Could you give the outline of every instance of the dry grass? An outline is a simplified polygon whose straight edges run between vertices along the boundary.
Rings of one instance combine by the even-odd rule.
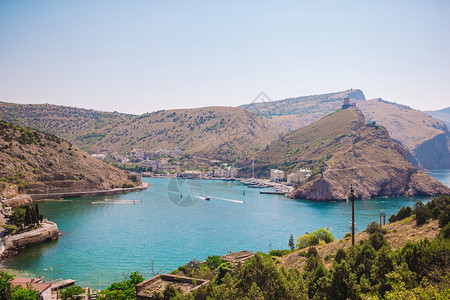
[[[416,222],[410,217],[398,222],[390,223],[385,226],[386,230],[388,231],[385,237],[392,249],[397,249],[403,247],[408,242],[416,242],[426,238],[432,240],[439,234],[438,220],[430,220],[422,226],[416,226]],[[351,238],[345,238],[347,239],[336,240],[328,244],[316,246],[317,251],[322,259],[324,264],[327,269],[331,267],[334,257],[339,248],[348,249],[351,245]],[[302,271],[306,263],[306,257],[302,256],[302,252],[307,252],[308,248],[304,249],[298,250],[285,256],[278,258],[279,265],[288,268],[297,268]],[[366,239],[370,236],[365,232],[360,232],[355,237],[355,243]]]

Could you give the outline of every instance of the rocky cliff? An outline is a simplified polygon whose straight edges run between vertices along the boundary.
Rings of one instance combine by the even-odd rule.
[[[407,152],[401,145],[392,141],[386,129],[378,125],[366,125],[364,116],[360,110],[353,108],[343,110],[340,110],[308,126],[298,129],[284,138],[271,144],[258,154],[256,164],[259,169],[267,169],[271,167],[278,167],[287,171],[292,171],[302,167],[312,168],[313,176],[294,190],[290,197],[318,200],[347,200],[350,195],[350,185],[352,184],[358,198],[367,198],[384,196],[413,195],[426,195],[449,194],[450,189],[436,180],[420,171],[407,162],[406,158]]]
[[[358,103],[357,107],[364,113],[367,121],[374,121],[378,124],[384,126],[388,131],[391,137],[403,145],[410,153],[411,157],[408,159],[413,165],[430,169],[441,168],[450,168],[449,141],[449,135],[447,127],[445,123],[430,116],[422,112],[409,107],[380,99],[373,99]]]

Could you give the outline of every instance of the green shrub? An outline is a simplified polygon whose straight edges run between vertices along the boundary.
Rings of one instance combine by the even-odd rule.
[[[220,264],[224,263],[224,260],[221,259],[220,256],[214,255],[216,256],[208,256],[206,260],[206,262],[207,266],[211,269],[216,269]]]
[[[308,247],[319,244],[319,239],[315,236],[312,234],[304,234],[306,235],[297,238],[297,245],[296,245],[298,249],[302,249]]]
[[[275,256],[280,257],[288,254],[292,252],[292,250],[271,250],[269,253],[270,256]]]
[[[60,294],[61,295],[61,299],[66,300],[79,300],[83,299],[83,296],[82,295],[84,291],[81,286],[75,285],[73,285],[62,290]]]
[[[411,216],[413,212],[411,208],[412,207],[406,206],[402,206],[404,207],[401,207],[397,214],[396,219],[398,221],[406,218]]]
[[[447,206],[440,214],[438,219],[439,221],[439,227],[443,228],[444,227],[448,224],[449,224],[450,220],[450,206]]]
[[[387,231],[382,226],[377,223],[373,221],[373,222],[368,225],[366,229],[366,232],[371,235],[372,234],[376,232],[378,232],[382,234],[386,234]]]
[[[428,209],[422,202],[422,201],[419,200],[415,203],[414,208],[414,212],[416,216],[416,223],[417,225],[421,225],[425,223],[430,217],[430,213]]]

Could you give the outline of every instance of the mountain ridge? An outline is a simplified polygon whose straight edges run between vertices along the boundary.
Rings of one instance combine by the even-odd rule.
[[[278,167],[288,172],[304,168],[312,168],[312,177],[298,186],[289,197],[321,201],[326,200],[347,200],[350,195],[350,184],[353,185],[357,197],[366,199],[374,197],[390,196],[435,195],[440,193],[449,194],[450,189],[436,180],[418,170],[406,161],[406,150],[400,145],[392,141],[386,129],[382,126],[365,123],[364,115],[359,109],[351,108],[343,110],[339,110],[310,125],[300,128],[281,139],[272,143],[258,153],[255,163],[257,169],[265,171],[272,167]]]

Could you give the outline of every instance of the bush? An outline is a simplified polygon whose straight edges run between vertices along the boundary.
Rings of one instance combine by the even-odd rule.
[[[404,207],[401,207],[397,214],[396,219],[398,221],[406,218],[411,216],[412,215],[412,211],[411,207],[407,206],[408,207],[402,206]]]
[[[444,227],[450,222],[450,206],[447,206],[440,214],[438,219],[439,221],[439,227],[443,228]]]
[[[438,220],[440,213],[441,215],[441,211],[438,207],[434,207],[431,212],[431,217],[436,220],[437,218]]]
[[[270,256],[275,256],[280,257],[288,254],[292,252],[292,250],[271,250],[269,253]]]
[[[373,248],[377,251],[383,247],[383,246],[388,245],[386,240],[383,235],[379,232],[374,232],[376,233],[371,234],[369,238],[369,241]]]
[[[371,235],[377,232],[382,234],[386,234],[387,231],[382,226],[377,223],[373,221],[373,222],[368,225],[366,229],[366,232]]]
[[[390,222],[391,223],[397,221],[397,215],[395,214],[393,214],[389,217],[388,222]]]
[[[321,241],[324,241],[325,243],[329,243],[333,241],[334,241],[334,236],[327,230],[323,228],[321,228],[316,231],[312,233],[315,236]]]
[[[416,223],[417,225],[421,225],[425,223],[430,217],[430,213],[428,209],[422,202],[422,201],[419,200],[415,203],[414,208],[414,212],[416,216]]]
[[[66,300],[78,300],[83,299],[83,296],[81,295],[84,292],[81,286],[75,285],[73,285],[62,290],[61,293],[61,299]]]
[[[300,249],[301,249],[315,245],[316,245],[319,243],[319,239],[315,236],[312,234],[305,234],[305,235],[298,238],[297,239],[297,248]]]
[[[225,261],[221,259],[220,256],[214,255],[216,256],[208,256],[206,260],[206,262],[207,266],[211,269],[215,269],[221,264]]]
[[[7,232],[7,234],[11,234],[11,235],[15,233],[17,229],[18,228],[14,225],[2,225],[2,226]]]

